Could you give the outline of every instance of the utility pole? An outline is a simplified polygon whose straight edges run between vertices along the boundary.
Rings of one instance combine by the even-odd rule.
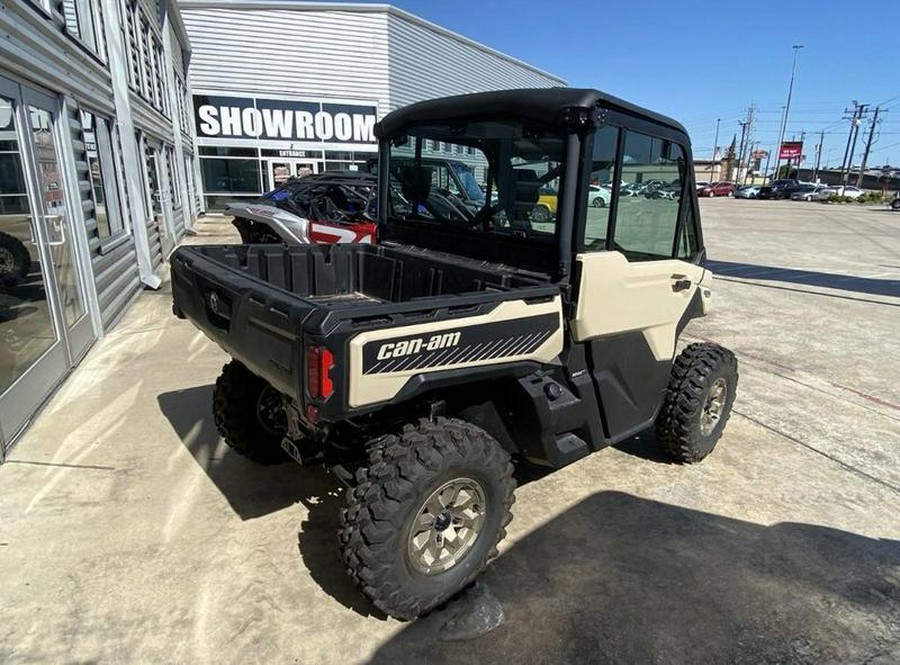
[[[822,152],[824,140],[824,129],[820,133],[820,138],[819,142],[816,147],[816,160],[814,169],[813,174],[813,182],[817,181],[818,173],[820,167],[821,161]]]
[[[755,105],[751,104],[747,110],[746,120],[739,122],[742,128],[742,133],[740,147],[737,164],[738,164],[738,174],[739,176],[742,164],[744,168],[744,173],[743,178],[735,178],[746,181],[749,148],[751,144],[751,137],[755,114]]]
[[[796,44],[792,46],[794,52],[788,94],[780,132],[779,139],[776,149],[777,150],[775,168],[775,177],[778,178],[778,170],[780,162],[780,156],[781,146],[783,142],[790,109],[798,52],[804,46],[800,44]]]
[[[857,100],[853,100],[854,107],[853,114],[849,119],[851,120],[851,125],[841,169],[841,183],[846,186],[849,176],[849,171],[852,165],[852,154],[855,149],[856,137],[861,120],[867,104],[860,104]],[[849,109],[845,109],[845,119],[847,113],[851,113]]]
[[[748,122],[744,121],[738,123],[741,127],[742,131],[737,159],[737,166],[735,176],[735,181],[740,181],[741,167],[743,160],[744,150],[747,134]]]
[[[713,175],[714,163],[717,159],[718,147],[719,130],[720,122],[721,118],[717,118],[716,123],[716,129],[713,152],[710,167],[710,182],[713,182]]]
[[[870,151],[880,111],[880,107],[876,107],[871,124],[870,123],[869,133],[862,159],[856,183],[857,188],[861,188],[867,161]]]
[[[800,180],[799,175],[801,164],[803,160],[803,151],[802,147],[805,140],[806,132],[802,129],[800,138],[801,148],[801,153],[797,157],[797,161],[796,165],[797,171],[797,179]]]

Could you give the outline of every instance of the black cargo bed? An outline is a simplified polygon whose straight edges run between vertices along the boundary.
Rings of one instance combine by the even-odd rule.
[[[299,403],[303,401],[305,373],[304,361],[307,344],[325,345],[334,354],[337,369],[342,370],[348,339],[363,331],[472,316],[487,312],[503,301],[513,299],[546,299],[558,295],[560,289],[543,276],[497,265],[409,247],[349,244],[292,246],[274,245],[213,245],[180,247],[170,258],[175,312],[191,321],[232,356]]]

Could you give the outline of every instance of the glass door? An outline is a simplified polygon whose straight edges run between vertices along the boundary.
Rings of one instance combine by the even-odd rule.
[[[280,187],[289,179],[293,177],[303,177],[317,172],[316,163],[312,161],[304,160],[271,160],[267,162],[268,182],[268,189],[265,191],[270,191]]]
[[[73,227],[60,154],[57,101],[52,97],[0,77],[0,458],[13,438],[95,338],[86,310],[83,288],[72,238]]]

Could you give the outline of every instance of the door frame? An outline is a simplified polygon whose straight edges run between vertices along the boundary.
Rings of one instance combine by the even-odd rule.
[[[46,400],[88,350],[97,336],[95,321],[96,294],[92,292],[92,279],[82,226],[75,221],[81,218],[81,200],[76,197],[77,181],[71,149],[71,135],[62,130],[69,128],[67,109],[60,96],[28,82],[3,74],[0,78],[0,93],[14,101],[16,134],[30,212],[30,230],[40,263],[40,267],[54,339],[50,346],[33,361],[26,371],[4,390],[0,403],[0,461],[4,460],[14,441]],[[54,118],[51,130],[65,209],[65,217],[62,232],[68,235],[67,245],[72,254],[73,267],[83,311],[71,326],[67,326],[60,298],[59,283],[53,263],[38,169],[38,157],[33,139],[30,113],[28,107],[32,105],[50,112]]]
[[[268,187],[263,192],[268,192],[273,190],[281,185],[275,184],[274,169],[275,164],[288,164],[291,168],[291,174],[289,178],[295,176],[298,164],[310,167],[313,175],[318,173],[318,161],[312,158],[264,158]]]

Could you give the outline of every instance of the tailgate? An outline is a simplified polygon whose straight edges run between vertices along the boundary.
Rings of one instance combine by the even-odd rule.
[[[314,307],[309,302],[228,265],[238,263],[235,247],[205,247],[201,248],[181,247],[170,258],[173,297],[175,312],[184,316],[231,355],[282,392],[300,402],[304,376],[301,333],[302,322]]]

